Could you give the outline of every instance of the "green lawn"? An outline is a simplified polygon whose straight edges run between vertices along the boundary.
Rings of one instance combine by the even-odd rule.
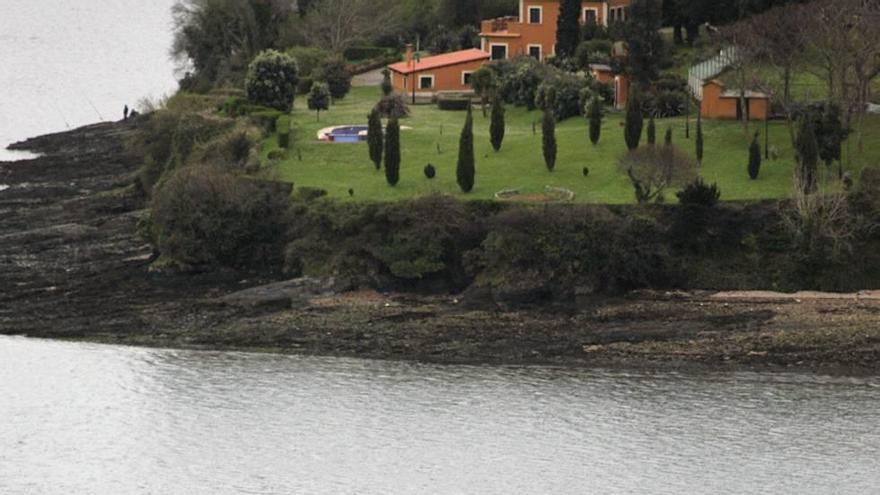
[[[552,174],[544,166],[541,147],[540,112],[527,112],[524,108],[507,107],[507,134],[502,150],[496,154],[489,145],[488,120],[475,108],[476,185],[472,193],[465,195],[459,191],[455,178],[459,134],[465,118],[464,112],[444,112],[431,105],[412,106],[412,116],[400,122],[407,127],[401,134],[402,156],[401,181],[395,188],[386,184],[383,172],[377,171],[369,160],[366,144],[331,144],[317,141],[317,131],[327,126],[366,123],[366,116],[379,95],[379,88],[356,88],[343,100],[336,103],[316,121],[315,113],[307,111],[302,96],[292,114],[296,132],[289,159],[281,163],[271,173],[280,179],[293,182],[297,187],[314,187],[327,190],[332,198],[349,199],[349,188],[354,190],[354,200],[362,201],[399,199],[438,192],[474,199],[492,198],[497,191],[514,188],[526,194],[542,192],[547,185],[568,188],[576,193],[576,201],[595,203],[629,203],[635,199],[627,178],[617,168],[618,159],[625,151],[621,113],[606,116],[601,142],[594,148],[587,139],[587,125],[585,119],[573,118],[558,124],[557,133],[559,154],[556,169]],[[778,150],[781,159],[764,163],[758,181],[750,181],[746,171],[749,137],[744,134],[741,123],[724,121],[705,121],[705,152],[702,174],[707,181],[719,183],[723,200],[747,200],[786,197],[790,192],[793,158],[786,125],[773,122],[770,127],[771,146]],[[870,138],[880,133],[880,117],[871,117],[866,126],[865,154],[853,157],[852,169],[857,170],[866,164],[880,164],[880,140]],[[695,121],[691,120],[691,140],[684,138],[685,118],[658,120],[658,141],[662,141],[665,129],[674,128],[674,143],[693,153]],[[424,177],[423,169],[429,162],[438,169],[437,179],[429,180]],[[264,145],[264,156],[277,147],[276,138],[270,138]],[[590,177],[583,177],[584,166],[590,169]],[[752,124],[751,129],[763,129],[763,124]]]

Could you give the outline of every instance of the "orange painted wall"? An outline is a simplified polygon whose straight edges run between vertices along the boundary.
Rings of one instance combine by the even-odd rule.
[[[420,76],[430,75],[434,75],[434,88],[430,90],[416,90],[416,94],[428,94],[440,91],[468,91],[472,89],[469,85],[462,84],[462,72],[468,71],[473,72],[480,68],[484,63],[483,59],[459,64],[441,67],[418,72],[415,75],[417,81]],[[392,71],[392,83],[396,92],[403,94],[412,94],[412,74],[408,84],[404,88],[404,75],[396,72]]]
[[[718,82],[710,81],[703,86],[703,98],[701,104],[701,112],[703,117],[710,119],[737,119],[737,110],[738,98],[732,97],[721,97],[724,89]],[[764,120],[768,118],[769,114],[769,99],[765,98],[753,98],[747,98],[747,103],[749,111],[748,115],[750,120]]]
[[[490,53],[492,44],[507,44],[509,58],[528,54],[528,45],[540,45],[542,49],[542,59],[555,55],[556,32],[559,13],[559,0],[523,0],[522,9],[519,13],[519,22],[512,21],[508,23],[508,33],[497,35],[491,34],[493,21],[483,21],[482,30],[484,39],[482,49]],[[597,13],[597,21],[602,25],[605,21],[605,6],[603,2],[586,1],[582,3],[582,8],[594,8]],[[538,24],[529,24],[529,11],[530,7],[540,7],[542,11],[542,22]],[[631,0],[611,0],[608,6],[628,6]]]

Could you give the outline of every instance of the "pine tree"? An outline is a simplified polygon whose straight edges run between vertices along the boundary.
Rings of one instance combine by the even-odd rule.
[[[593,145],[597,145],[601,137],[601,131],[603,119],[603,111],[602,104],[598,96],[594,96],[591,101],[588,111],[589,125],[589,138]]]
[[[759,142],[759,133],[756,132],[749,149],[749,156],[748,171],[749,177],[753,180],[757,179],[760,171],[762,158],[761,153],[761,148]]]
[[[560,0],[559,13],[557,20],[557,30],[556,55],[561,58],[568,58],[574,56],[575,52],[580,41],[580,32],[581,28],[580,21],[582,14],[581,6],[582,4],[581,0]]]
[[[668,146],[672,145],[673,139],[673,131],[671,127],[669,127],[666,132],[664,142],[665,145]]]
[[[695,145],[696,149],[696,156],[698,165],[702,166],[703,157],[704,153],[704,138],[702,124],[702,120],[701,113],[698,113],[697,122]]]
[[[798,160],[800,167],[800,176],[805,193],[810,193],[815,191],[817,186],[817,170],[819,158],[819,148],[815,132],[812,121],[812,117],[809,114],[802,117],[799,131],[797,137],[797,150]]]
[[[505,110],[503,102],[497,95],[492,101],[490,131],[490,138],[493,149],[497,152],[501,149],[505,135]]]
[[[544,113],[542,124],[543,141],[542,144],[544,158],[547,169],[552,172],[555,167],[557,155],[557,143],[555,134],[556,120],[555,116],[552,111],[548,109]]]
[[[377,170],[381,169],[383,152],[384,141],[381,118],[377,109],[373,108],[368,117],[368,139],[369,155]]]
[[[643,117],[641,107],[641,99],[637,90],[632,89],[627,104],[624,130],[626,143],[629,150],[633,150],[639,147],[643,126]]]
[[[401,160],[400,141],[400,128],[397,118],[393,118],[389,120],[386,130],[385,143],[385,173],[388,184],[395,187],[399,181],[399,173]]]
[[[647,130],[647,140],[648,144],[652,146],[656,144],[656,127],[654,117],[655,116],[651,115],[648,125]]]
[[[468,106],[466,121],[461,133],[459,148],[459,154],[456,173],[458,184],[463,192],[468,193],[472,191],[475,183],[475,163],[473,133],[473,120],[471,106]]]

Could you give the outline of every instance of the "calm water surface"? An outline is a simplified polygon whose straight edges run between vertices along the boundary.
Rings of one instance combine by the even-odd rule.
[[[0,0],[0,161],[26,157],[4,150],[9,143],[41,134],[58,131],[100,121],[121,119],[124,105],[134,106],[141,97],[157,97],[176,89],[173,66],[168,54],[171,42],[171,21],[170,10],[173,0]]]
[[[366,494],[468,493],[479,494],[687,493],[814,494],[876,494],[880,481],[880,384],[878,378],[833,378],[788,374],[743,373],[704,375],[491,367],[444,367],[410,364],[235,353],[150,350],[0,337],[0,493],[5,494],[226,494],[251,493]]]

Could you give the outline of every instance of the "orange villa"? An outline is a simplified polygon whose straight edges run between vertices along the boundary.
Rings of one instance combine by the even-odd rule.
[[[413,55],[412,46],[408,45],[404,61],[389,66],[393,86],[397,92],[422,98],[431,97],[444,92],[471,92],[470,75],[486,63],[493,60],[500,60],[526,55],[542,60],[555,54],[557,23],[559,12],[559,0],[520,0],[519,17],[506,17],[483,21],[481,27],[481,49],[470,49],[417,59]],[[632,0],[604,0],[600,1],[583,1],[581,23],[592,21],[603,26],[626,19],[626,10]],[[592,72],[600,81],[612,84],[617,94],[617,105],[621,106],[625,104],[628,85],[626,78],[609,74],[598,74],[594,67]]]
[[[540,60],[555,55],[556,31],[560,7],[558,0],[520,0],[519,17],[506,17],[483,21],[481,27],[482,49],[490,54],[492,60],[500,60],[522,55],[530,55]],[[609,23],[626,20],[626,10],[631,0],[605,0],[603,1],[582,1],[581,23],[585,23],[591,20],[600,25],[608,27]]]
[[[484,64],[489,58],[489,54],[479,49],[464,50],[415,60],[413,54],[412,45],[407,45],[405,61],[387,66],[391,73],[392,86],[399,93],[408,95],[414,93],[418,96],[432,95],[444,91],[470,91],[470,75]]]

